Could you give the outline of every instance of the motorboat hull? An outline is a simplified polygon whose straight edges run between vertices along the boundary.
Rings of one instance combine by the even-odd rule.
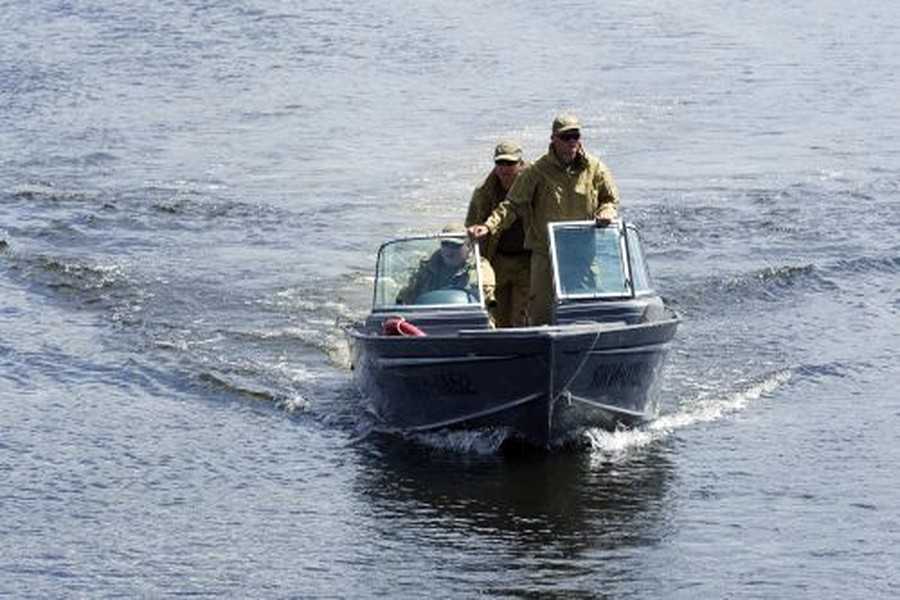
[[[673,317],[645,324],[593,323],[497,330],[463,330],[454,335],[407,337],[376,335],[363,328],[349,330],[351,358],[355,381],[368,400],[379,429],[406,434],[458,428],[505,428],[511,436],[540,447],[556,447],[592,428],[613,429],[620,426],[634,426],[654,417],[658,408],[654,386],[679,319]]]

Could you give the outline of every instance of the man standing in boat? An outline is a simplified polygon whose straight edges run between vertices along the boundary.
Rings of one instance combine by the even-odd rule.
[[[493,268],[496,281],[496,306],[492,313],[497,327],[510,327],[527,325],[526,319],[530,280],[531,251],[524,246],[525,235],[521,219],[515,219],[507,229],[498,235],[489,235],[481,240],[482,256],[488,260]],[[481,185],[474,190],[469,206],[465,222],[466,227],[483,223],[504,199],[516,178],[525,165],[521,146],[517,142],[503,140],[496,145],[493,156],[494,167]]]
[[[557,221],[595,219],[599,225],[605,225],[618,217],[619,193],[610,171],[600,160],[585,151],[580,140],[581,124],[575,115],[561,114],[553,120],[550,146],[547,153],[519,174],[505,198],[483,223],[468,228],[469,234],[477,240],[489,235],[496,236],[506,230],[517,218],[522,220],[525,232],[525,247],[532,251],[531,260],[529,307],[529,322],[533,325],[548,324],[551,319],[553,294],[551,265],[549,255],[548,223]]]

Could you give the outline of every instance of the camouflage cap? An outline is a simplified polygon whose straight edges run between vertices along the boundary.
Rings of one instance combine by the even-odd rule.
[[[442,229],[440,233],[449,234],[465,234],[467,230],[462,224],[454,222],[446,224]],[[465,239],[442,239],[442,243],[461,245],[465,243]]]
[[[552,133],[555,134],[561,133],[572,130],[580,130],[581,128],[580,122],[576,116],[569,114],[559,114],[554,120],[552,126]]]
[[[508,140],[500,140],[495,148],[493,156],[495,162],[502,161],[509,161],[520,162],[523,160],[522,155],[522,148],[518,143]]]

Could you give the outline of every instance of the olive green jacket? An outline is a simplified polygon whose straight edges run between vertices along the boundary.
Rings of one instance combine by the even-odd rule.
[[[525,231],[525,247],[534,251],[549,253],[547,225],[551,222],[571,220],[585,220],[597,217],[613,219],[618,216],[619,192],[609,169],[596,157],[581,151],[571,165],[566,166],[558,159],[551,146],[548,152],[518,175],[506,197],[484,222],[493,237],[511,225],[517,217],[523,220]]]
[[[466,263],[457,267],[450,267],[442,260],[439,249],[428,258],[421,261],[418,267],[411,277],[409,284],[400,291],[397,298],[397,304],[412,304],[418,296],[426,292],[444,288],[454,288],[468,291],[474,294],[477,293],[478,277],[474,264]]]
[[[465,221],[465,227],[483,223],[504,199],[507,192],[503,187],[498,176],[492,170],[483,183],[473,191]],[[481,245],[481,255],[491,261],[497,253],[501,234],[488,236]],[[512,225],[516,219],[512,219],[507,227]]]

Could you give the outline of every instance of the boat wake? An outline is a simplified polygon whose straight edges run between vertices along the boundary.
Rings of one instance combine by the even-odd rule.
[[[594,459],[603,462],[620,462],[627,459],[637,451],[667,438],[677,431],[700,424],[718,421],[741,412],[753,403],[772,393],[792,379],[793,371],[786,369],[771,373],[738,389],[725,394],[708,392],[682,404],[676,412],[663,415],[641,427],[620,429],[613,431],[596,428],[586,431],[582,438],[564,446],[568,449],[588,449]],[[501,453],[511,440],[514,432],[501,428],[472,430],[442,431],[412,434],[405,437],[410,441],[433,450],[462,454],[490,455]]]
[[[510,439],[512,432],[502,428],[494,429],[464,430],[414,434],[410,436],[411,440],[430,449],[455,453],[479,455],[483,456],[496,454],[500,452],[505,442]]]
[[[764,377],[724,396],[718,394],[705,392],[699,397],[683,403],[676,412],[662,415],[642,427],[612,431],[593,429],[586,433],[592,452],[596,457],[607,461],[614,462],[624,459],[632,452],[666,438],[675,432],[698,424],[714,422],[743,411],[754,402],[772,393],[791,379],[793,374],[789,368],[771,373]]]

